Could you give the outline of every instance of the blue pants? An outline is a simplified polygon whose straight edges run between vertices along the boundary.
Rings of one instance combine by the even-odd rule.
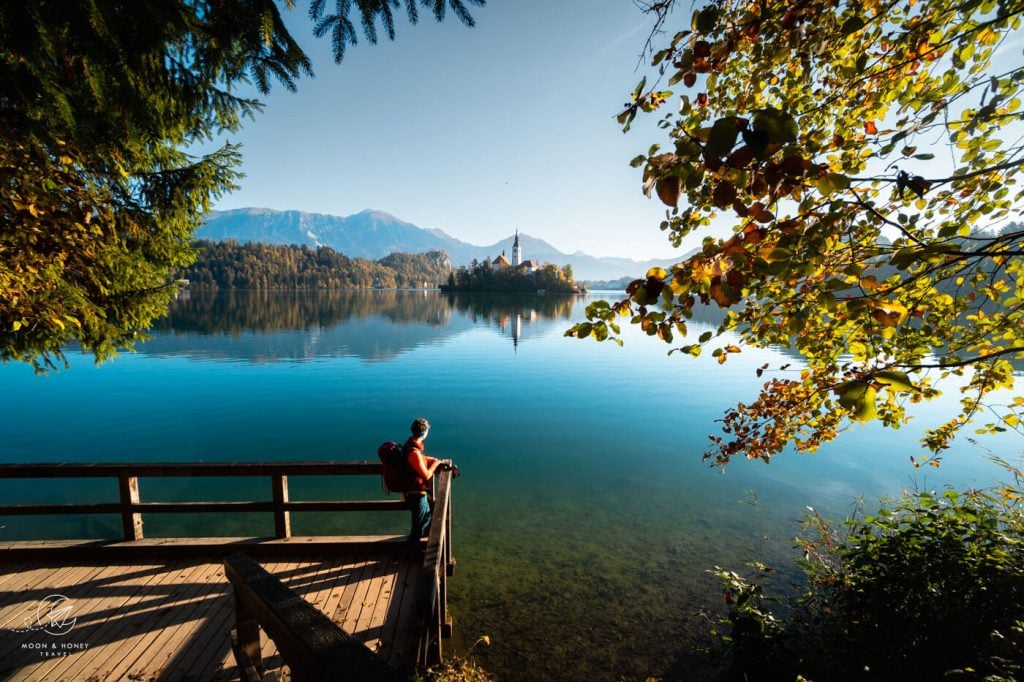
[[[428,533],[432,517],[432,513],[429,502],[428,494],[406,494],[405,498],[411,512],[411,524],[410,533],[407,540],[407,548],[411,550],[419,550],[420,539]]]

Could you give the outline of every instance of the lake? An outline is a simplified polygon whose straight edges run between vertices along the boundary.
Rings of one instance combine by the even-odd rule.
[[[487,634],[493,645],[473,652],[480,664],[505,680],[689,678],[701,669],[692,649],[709,643],[710,616],[722,599],[708,568],[740,568],[756,558],[778,567],[780,583],[795,579],[793,540],[808,506],[841,519],[863,494],[866,503],[908,487],[987,486],[1002,472],[985,455],[1016,459],[1023,448],[1018,435],[958,440],[938,470],[916,471],[908,462],[925,427],[936,424],[957,400],[956,392],[915,409],[915,421],[898,431],[856,426],[814,457],[786,453],[770,463],[736,460],[724,470],[710,468],[700,458],[726,407],[757,395],[756,367],[799,361],[774,350],[745,350],[721,367],[710,357],[666,356],[668,346],[627,328],[624,347],[565,338],[564,330],[583,317],[588,297],[451,297],[431,291],[219,292],[184,292],[136,351],[97,367],[89,356],[70,351],[71,369],[36,377],[28,365],[0,365],[0,459],[6,462],[111,461],[373,460],[380,441],[405,439],[411,419],[425,415],[432,423],[427,452],[456,460],[463,473],[454,488],[454,550],[459,564],[449,587],[457,652]],[[118,518],[49,517],[35,520],[0,518],[0,538],[118,536]],[[144,479],[144,500],[235,499],[266,495],[265,484]],[[293,518],[294,533],[407,532],[406,515],[299,515]],[[73,485],[5,483],[1,498],[14,502],[115,500],[113,483],[80,481]],[[381,495],[377,481],[292,480],[293,498]],[[213,534],[204,521],[183,515],[147,516],[146,535]],[[272,533],[270,519],[261,515],[226,519],[216,534]],[[713,326],[693,323],[692,335]]]

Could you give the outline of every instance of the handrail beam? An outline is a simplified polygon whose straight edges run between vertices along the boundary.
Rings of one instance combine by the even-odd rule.
[[[246,555],[238,553],[224,559],[225,574],[233,589],[237,612],[255,620],[274,642],[289,666],[294,680],[361,681],[374,682],[397,681],[402,679],[386,661],[366,647],[361,641],[339,627],[318,609],[289,588]],[[239,646],[252,658],[252,650],[259,651],[258,634],[253,648],[252,628],[245,634],[240,627],[238,631]]]
[[[156,463],[152,462],[120,463],[18,463],[0,464],[0,479],[15,478],[111,478],[123,476],[148,477],[179,477],[202,476],[235,477],[289,475],[293,476],[350,475],[366,475],[379,474],[381,469],[380,462],[366,461],[244,462],[208,462]]]

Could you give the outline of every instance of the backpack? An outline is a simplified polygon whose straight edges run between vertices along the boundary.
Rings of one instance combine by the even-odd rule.
[[[416,478],[410,466],[403,446],[393,441],[387,441],[380,445],[377,452],[382,466],[381,474],[382,486],[385,492],[398,493],[410,492],[417,489]]]

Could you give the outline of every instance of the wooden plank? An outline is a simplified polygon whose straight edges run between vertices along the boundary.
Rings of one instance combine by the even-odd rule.
[[[33,671],[33,680],[84,679],[88,676],[82,673],[94,661],[116,651],[118,646],[116,635],[126,612],[134,608],[134,595],[133,582],[145,582],[152,583],[162,578],[164,571],[162,566],[149,567],[149,571],[138,571],[136,566],[115,564],[109,573],[90,581],[86,586],[86,593],[77,597],[75,602],[81,605],[81,613],[86,614],[82,636],[88,640],[89,648],[72,656],[52,661]]]
[[[121,660],[118,652],[140,624],[135,612],[169,576],[165,566],[156,564],[139,566],[120,566],[120,574],[108,581],[97,582],[95,586],[98,595],[102,596],[102,603],[92,611],[97,623],[83,635],[90,643],[89,649],[64,662],[48,668],[43,679],[86,679]]]
[[[327,614],[335,624],[351,632],[350,618],[352,606],[364,576],[369,574],[372,570],[373,560],[371,555],[365,553],[360,556],[359,561],[350,575],[333,614]]]
[[[111,641],[106,648],[84,671],[80,668],[75,669],[73,674],[116,680],[124,679],[130,665],[134,663],[141,650],[140,645],[159,632],[158,624],[162,612],[172,611],[177,604],[175,593],[178,580],[177,570],[180,564],[164,565],[159,578],[146,585],[122,610],[128,612],[121,617],[125,624],[117,632],[116,641]]]
[[[116,648],[101,661],[97,662],[97,667],[85,672],[112,679],[140,678],[145,680],[152,671],[146,669],[141,675],[131,669],[142,656],[143,662],[147,662],[146,647],[162,634],[161,630],[167,623],[180,617],[180,591],[181,587],[179,574],[182,564],[176,563],[167,566],[160,580],[147,585],[149,594],[144,594],[131,605],[133,610],[130,626],[121,636]]]
[[[368,680],[401,679],[385,661],[368,650],[361,642],[334,625],[325,615],[303,600],[249,558],[242,555],[233,555],[225,560],[226,575],[233,586],[241,592],[256,612],[261,624],[282,652],[294,676],[310,679],[357,679]]]
[[[327,593],[333,581],[332,576],[335,568],[339,563],[344,564],[346,559],[329,559],[319,558],[310,558],[310,562],[305,567],[302,576],[292,576],[285,582],[289,587],[297,592],[307,600],[319,607],[326,599]]]
[[[90,648],[94,645],[92,633],[104,622],[109,615],[103,611],[105,599],[101,592],[103,586],[118,581],[123,574],[132,568],[116,565],[102,567],[83,567],[94,572],[90,575],[81,577],[74,587],[67,590],[70,603],[74,608],[75,628],[67,637],[80,640],[88,644]],[[60,666],[67,666],[89,653],[87,649],[83,651],[76,651],[67,657],[42,659],[37,656],[33,661],[21,669],[19,673],[23,679],[36,680],[43,680],[48,671]]]
[[[384,557],[385,571],[381,579],[380,590],[377,595],[373,609],[369,617],[367,627],[364,633],[363,640],[370,649],[379,653],[384,649],[381,638],[386,622],[386,617],[389,612],[389,606],[398,587],[397,580],[403,563],[399,557]]]
[[[151,477],[187,477],[202,476],[235,477],[281,475],[304,476],[339,475],[379,475],[381,468],[380,461],[358,460],[360,461],[253,462],[249,461],[209,463],[183,462],[89,463],[16,463],[0,464],[0,479],[17,478],[116,478],[122,476]]]
[[[399,559],[387,603],[386,611],[382,619],[382,625],[376,641],[367,641],[368,645],[375,649],[379,648],[381,653],[394,665],[394,638],[397,627],[398,610],[401,606],[409,571],[410,561],[403,559]]]
[[[3,633],[0,643],[0,659],[11,672],[10,676],[20,676],[24,679],[34,679],[38,677],[33,671],[63,659],[42,658],[38,649],[21,649],[22,643],[29,646],[58,644],[77,639],[84,625],[78,623],[88,611],[83,609],[83,598],[92,582],[117,569],[109,567],[66,567],[57,569],[43,568],[46,575],[42,580],[34,580],[31,589],[8,593],[4,600],[8,607],[5,611]],[[11,631],[32,624],[24,622],[35,615],[38,600],[52,594],[61,594],[69,599],[64,605],[72,609],[69,617],[74,619],[78,632],[67,640],[37,631],[19,633]]]
[[[125,512],[140,513],[211,513],[274,512],[280,510],[286,512],[347,512],[408,511],[408,507],[401,500],[334,500],[312,501],[285,501],[279,502],[271,501],[169,502],[84,503],[7,505],[0,505],[0,516],[15,516],[73,514],[120,514]]]
[[[24,618],[26,610],[43,598],[67,587],[77,585],[90,579],[96,574],[102,571],[104,567],[73,566],[57,568],[45,567],[28,572],[10,582],[4,591],[14,597],[7,606],[0,611],[0,628],[19,627],[18,618]]]
[[[419,638],[418,619],[416,608],[417,587],[422,568],[420,563],[406,560],[407,571],[402,590],[402,599],[394,627],[394,633],[391,637],[392,644],[389,661],[398,668],[404,670],[414,667],[417,644]]]
[[[224,575],[223,565],[219,563],[212,567],[214,571],[210,579],[223,585],[226,592],[207,605],[204,618],[197,628],[183,644],[174,660],[165,666],[165,672],[170,680],[182,677],[194,680],[205,680],[218,678],[219,672],[223,669],[230,670],[234,665],[227,634],[234,624],[234,614],[228,581]],[[225,661],[229,662],[225,668]]]
[[[401,553],[404,549],[405,536],[392,535],[388,536],[295,536],[284,539],[252,537],[194,538],[146,538],[133,542],[102,540],[23,541],[0,543],[0,563],[29,560],[92,563],[108,563],[112,560],[135,561],[164,558],[221,558],[235,552],[241,551],[257,556],[296,556],[304,554],[329,555],[349,554],[367,549],[384,553]]]
[[[94,674],[103,679],[116,679],[110,675],[168,679],[209,679],[232,672],[233,660],[229,653],[227,634],[231,624],[226,582],[219,574],[216,565],[190,564],[189,573],[182,575],[183,563],[170,566],[88,566],[68,567],[54,585],[72,581],[84,571],[91,572],[74,599],[88,614],[90,649],[65,658],[36,663],[20,673],[19,679],[35,681],[46,679],[84,679]],[[337,606],[348,586],[347,607],[361,612],[348,617],[356,619],[356,629],[366,634],[368,630],[407,632],[408,626],[379,621],[383,609],[390,620],[402,598],[395,592],[414,593],[415,575],[407,562],[393,563],[385,556],[367,556],[353,566],[342,560],[297,558],[275,567],[303,595],[328,612]],[[400,644],[383,641],[381,650],[393,664],[406,665],[410,659]],[[40,590],[48,587],[41,574],[55,575],[52,569],[30,569]],[[272,664],[276,653],[275,647],[266,652]],[[390,583],[382,582],[380,573],[393,576]],[[139,632],[128,621],[145,624]],[[372,610],[362,605],[361,601],[373,602]],[[212,588],[216,586],[225,590],[218,594]]]
[[[333,622],[341,627],[343,626],[338,615],[342,610],[342,601],[349,586],[356,582],[364,560],[361,555],[355,555],[343,565],[335,569],[334,581],[331,585],[326,598],[320,608]]]
[[[377,604],[382,598],[382,594],[388,581],[388,576],[391,572],[391,557],[379,557],[377,566],[369,583],[366,595],[361,605],[360,613],[356,621],[355,631],[351,632],[365,644],[370,637],[374,626],[373,615],[377,609]]]
[[[32,570],[32,565],[28,562],[19,562],[12,565],[5,566],[0,563],[0,589],[6,590],[5,584],[14,579],[22,572]]]
[[[102,673],[112,679],[148,679],[161,674],[171,653],[164,655],[166,647],[181,645],[181,629],[187,631],[195,628],[193,620],[197,605],[209,597],[207,588],[212,585],[203,579],[210,574],[213,565],[206,562],[168,566],[168,579],[160,584],[165,588],[166,600],[161,606],[151,611],[152,615],[146,618],[146,632],[139,633],[137,640],[126,640],[117,652],[122,655],[120,662],[104,668]]]
[[[216,608],[207,611],[207,617],[201,625],[201,629],[195,633],[193,637],[206,644],[191,663],[191,667],[185,670],[185,679],[203,680],[220,678],[223,671],[230,671],[235,664],[226,635],[235,622],[232,598],[228,593],[212,605]],[[216,580],[227,586],[230,593],[230,586],[225,575],[222,561],[216,565]],[[225,665],[226,660],[229,664]]]

